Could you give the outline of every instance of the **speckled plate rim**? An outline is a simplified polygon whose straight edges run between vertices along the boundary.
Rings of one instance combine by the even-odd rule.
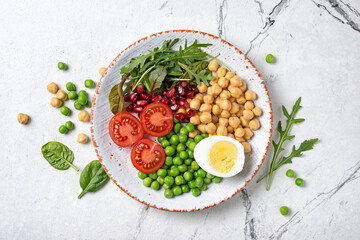
[[[265,159],[268,152],[272,136],[273,128],[273,116],[272,105],[269,93],[264,81],[259,72],[253,63],[249,60],[245,54],[228,42],[218,37],[211,34],[195,30],[177,29],[179,30],[169,30],[156,33],[150,35],[140,39],[130,45],[121,52],[110,64],[105,71],[97,85],[93,98],[92,102],[90,118],[91,132],[92,141],[98,158],[102,165],[104,169],[114,183],[123,191],[128,195],[139,202],[151,207],[162,210],[166,211],[177,212],[188,212],[197,211],[213,207],[222,203],[231,198],[243,189],[255,176],[259,170],[263,163]],[[268,140],[265,153],[262,158],[261,163],[257,165],[257,167],[249,180],[245,181],[245,184],[239,188],[229,197],[224,199],[218,203],[211,204],[202,208],[195,208],[188,211],[187,209],[177,210],[178,209],[172,210],[156,206],[142,200],[137,197],[132,195],[129,191],[120,185],[111,175],[106,167],[103,162],[102,157],[99,153],[98,149],[99,147],[95,140],[94,133],[93,118],[95,102],[98,94],[99,94],[99,89],[102,81],[107,74],[108,70],[112,67],[120,56],[126,51],[137,44],[148,39],[158,36],[165,33],[182,33],[186,32],[198,34],[210,37],[214,39],[218,40],[232,48],[241,55],[244,55],[245,59],[255,70],[260,79],[268,98],[268,102],[270,109],[270,121],[269,140]]]

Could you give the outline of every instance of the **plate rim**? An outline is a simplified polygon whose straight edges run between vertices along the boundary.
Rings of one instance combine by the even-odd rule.
[[[90,126],[92,142],[99,160],[101,164],[105,171],[113,182],[124,192],[132,198],[150,207],[155,208],[161,210],[173,212],[190,212],[202,210],[218,205],[228,200],[234,196],[247,186],[249,182],[253,179],[263,164],[268,152],[270,145],[272,137],[273,129],[273,115],[272,104],[269,92],[265,83],[261,75],[258,70],[248,57],[242,52],[237,48],[230,43],[214,35],[204,32],[195,30],[183,29],[176,29],[174,30],[167,30],[158,32],[144,37],[134,42],[119,53],[109,65],[104,72],[101,77],[98,83],[93,96],[90,114]],[[194,208],[190,210],[182,209],[171,209],[160,207],[142,200],[137,197],[132,195],[129,191],[120,185],[111,175],[106,167],[103,162],[102,157],[99,153],[97,144],[95,140],[94,134],[93,117],[96,98],[99,93],[99,89],[103,78],[107,75],[107,71],[112,67],[120,56],[126,51],[137,44],[141,42],[156,36],[169,33],[182,33],[186,32],[204,35],[220,41],[225,44],[232,48],[241,55],[243,55],[245,58],[255,70],[260,79],[265,91],[268,98],[268,102],[270,107],[270,122],[269,139],[267,143],[266,150],[261,160],[261,163],[258,164],[250,179],[245,181],[244,185],[237,188],[235,192],[230,196],[217,203],[210,204],[201,208]]]

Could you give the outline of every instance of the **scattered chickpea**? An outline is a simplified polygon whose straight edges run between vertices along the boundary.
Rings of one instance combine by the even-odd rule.
[[[244,141],[240,143],[242,144],[244,148],[244,152],[251,152],[251,146],[248,142]]]
[[[197,129],[201,132],[205,133],[206,131],[206,124],[199,124],[197,127]]]
[[[218,77],[216,76],[217,77],[213,79],[215,80],[210,81],[210,85],[213,86],[218,83]]]
[[[250,139],[253,135],[253,133],[251,129],[249,128],[244,128],[245,132],[244,136],[242,136],[246,139]]]
[[[249,123],[249,127],[253,130],[256,130],[260,128],[260,123],[258,119],[256,118],[252,119]]]
[[[240,88],[237,86],[229,85],[227,89],[230,91],[235,88]]]
[[[220,115],[221,117],[225,118],[229,118],[230,116],[230,112],[226,110],[223,110]]]
[[[234,87],[236,88],[232,88],[230,91],[231,96],[235,98],[239,98],[242,94],[242,92],[240,88]]]
[[[228,133],[228,135],[227,136],[232,138],[236,138],[235,137],[232,133]]]
[[[249,90],[248,89],[245,93],[245,96],[246,100],[255,100],[257,96],[256,95],[253,91]]]
[[[194,99],[199,99],[201,103],[202,101],[203,103],[204,95],[203,94],[199,93],[195,95]],[[192,100],[190,100],[189,105],[191,101]]]
[[[191,117],[190,118],[190,123],[192,123],[194,125],[199,125],[200,123],[200,119],[198,114],[195,115]]]
[[[230,81],[235,75],[235,73],[233,72],[227,72],[225,76],[226,79]]]
[[[186,99],[186,100],[190,105],[190,103],[192,99],[188,98],[190,99]],[[201,93],[201,95],[202,95],[202,94]]]
[[[241,92],[245,92],[247,88],[247,85],[245,81],[242,81],[242,86],[241,84],[240,89],[243,91]]]
[[[229,102],[234,102],[235,103],[236,102],[236,98],[232,97],[231,96],[229,100],[231,101]]]
[[[252,110],[254,108],[254,104],[253,101],[248,101],[244,104],[244,108],[250,110]]]
[[[219,126],[223,126],[227,127],[229,123],[229,119],[225,118],[219,118]]]
[[[186,111],[185,108],[181,107],[183,108],[179,108],[177,112],[178,113],[184,113],[185,115]]]
[[[212,121],[214,124],[218,123],[219,119],[217,116],[213,115],[212,116]]]
[[[216,61],[210,61],[210,63],[208,65],[208,69],[213,72],[216,72],[218,70],[219,66],[218,62]]]
[[[234,128],[231,126],[227,126],[227,129],[228,133],[233,133],[234,132]]]
[[[207,89],[207,95],[211,95],[214,96],[215,94],[215,90],[213,86],[212,86],[208,88]]]
[[[24,124],[24,125],[28,123],[29,119],[29,116],[27,114],[19,113],[17,117],[17,119],[20,124]]]
[[[213,86],[215,95],[217,96],[221,93],[222,89],[218,84],[217,84]]]
[[[216,127],[214,123],[210,123],[208,124],[207,124],[205,128],[206,132],[210,134],[214,134],[216,130]]]
[[[228,86],[229,82],[229,80],[224,77],[221,77],[218,81],[218,85],[222,88],[226,88]]]
[[[51,99],[50,103],[52,107],[56,107],[57,108],[61,106],[62,106],[63,102],[59,99],[55,97],[51,98]]]
[[[240,109],[240,106],[235,102],[231,102],[231,106],[230,113],[233,114],[237,113]]]
[[[202,93],[206,92],[208,88],[203,81],[202,83],[201,81],[201,84],[197,86],[198,89],[200,93]]]
[[[227,90],[223,90],[220,94],[219,98],[220,97],[222,99],[229,99],[231,96],[230,92]]]
[[[61,90],[58,90],[56,94],[56,98],[57,98],[64,101],[67,100],[67,95],[65,91],[60,89]]]
[[[201,105],[199,111],[202,112],[207,112],[211,113],[212,107],[212,105],[207,103],[205,103]]]
[[[103,67],[100,67],[98,71],[99,71],[100,75],[103,75],[105,72],[107,68]]]
[[[211,95],[205,95],[203,98],[204,103],[211,104],[214,102],[214,97]]]
[[[219,125],[216,132],[217,135],[227,136],[227,128],[224,126]]]
[[[254,116],[253,112],[251,110],[245,109],[243,112],[243,117],[248,120],[251,120]]]
[[[199,131],[197,130],[195,130],[191,132],[187,135],[191,138],[193,138],[199,134]]]
[[[240,123],[240,119],[236,117],[230,117],[229,120],[229,125],[235,129],[237,129],[239,127]]]
[[[201,104],[200,100],[196,98],[192,99],[192,100],[189,105],[190,105],[190,108],[194,110],[198,110],[200,108],[200,104]]]
[[[224,77],[225,77],[227,71],[226,68],[222,67],[221,67],[217,69],[217,75],[219,78]]]
[[[246,100],[244,96],[243,95],[241,96],[240,97],[236,99],[237,103],[241,104],[245,104],[246,102]]]
[[[245,142],[246,140],[242,137],[236,137],[235,135],[235,139],[241,143],[241,142]]]
[[[262,111],[261,108],[257,107],[256,107],[253,109],[252,110],[255,116],[261,116],[262,115]]]
[[[219,105],[222,100],[220,97],[217,97],[215,100],[215,104]]]
[[[82,111],[78,114],[78,118],[80,122],[81,121],[85,122],[89,121],[89,114],[84,110]]]
[[[240,77],[236,75],[230,79],[230,85],[234,86],[239,87],[242,85],[242,81],[241,77]]]
[[[212,112],[214,115],[218,115],[221,114],[222,110],[218,105],[213,105],[212,108]]]
[[[53,82],[51,82],[51,83],[47,85],[47,90],[51,93],[56,94],[58,90],[58,86]]]
[[[228,100],[225,99],[221,101],[219,105],[223,110],[225,110],[230,111],[230,110],[232,106],[231,102]]]
[[[88,141],[89,140],[87,135],[83,133],[79,133],[77,136],[77,142],[82,143],[87,143]]]
[[[210,123],[212,119],[211,114],[208,112],[202,112],[200,115],[200,121],[203,123]]]
[[[240,118],[240,122],[243,127],[248,127],[249,125],[249,120],[245,119],[242,115]]]
[[[237,137],[243,137],[245,134],[245,130],[244,129],[240,127],[240,128],[235,129],[235,131],[234,135]]]

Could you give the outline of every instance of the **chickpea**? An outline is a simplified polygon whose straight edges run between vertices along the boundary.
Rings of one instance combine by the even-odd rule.
[[[243,128],[239,127],[241,128],[236,128],[235,131],[234,135],[237,137],[243,137],[245,135],[245,131],[244,128]]]
[[[88,136],[83,133],[79,133],[77,136],[77,142],[82,143],[87,143],[89,139]]]
[[[232,138],[236,138],[235,137],[232,133],[228,133],[228,135],[227,136]]]
[[[197,93],[193,99],[199,99],[202,104],[204,97],[204,95],[200,93],[198,93],[198,95]],[[190,105],[190,102],[189,103]]]
[[[57,108],[61,106],[62,106],[63,102],[59,99],[55,97],[51,98],[51,99],[50,103],[52,107],[56,107]]]
[[[191,132],[187,135],[191,138],[193,138],[199,134],[199,131],[197,130],[195,130]]]
[[[236,102],[236,98],[232,97],[231,96],[229,100],[231,101],[229,102],[234,102],[235,103]]]
[[[241,92],[245,92],[247,88],[247,85],[245,81],[242,81],[242,86],[241,84],[240,89],[243,91]]]
[[[207,103],[205,103],[201,105],[199,111],[202,112],[207,112],[211,113],[212,107],[212,105]]]
[[[241,143],[241,142],[245,142],[246,140],[242,137],[236,137],[235,135],[235,139]]]
[[[227,128],[224,126],[219,125],[216,132],[217,135],[227,136]]]
[[[244,108],[248,110],[252,110],[254,108],[254,104],[253,101],[248,101],[244,104]]]
[[[253,135],[253,133],[251,129],[249,128],[245,128],[244,131],[245,129],[245,133],[243,137],[246,139],[250,139]]]
[[[19,113],[17,119],[20,124],[24,124],[24,125],[28,123],[29,119],[29,116],[27,114]]]
[[[232,88],[230,91],[232,97],[237,98],[239,98],[242,94],[242,90],[241,92],[240,88]]]
[[[223,88],[226,88],[228,86],[229,82],[229,80],[224,77],[221,77],[218,81],[218,85]]]
[[[214,101],[214,97],[211,95],[205,95],[203,98],[204,103],[212,104]]]
[[[248,120],[251,120],[254,116],[253,112],[250,110],[245,109],[243,112],[243,117]]]
[[[213,115],[212,117],[212,121],[215,125],[219,120],[219,118],[218,117]]]
[[[221,101],[219,105],[223,110],[225,110],[229,111],[231,109],[232,105],[230,101],[225,99]]]
[[[240,106],[235,102],[231,102],[231,106],[230,113],[234,114],[238,112],[240,110]]]
[[[231,113],[230,117],[237,117],[237,115],[232,113]]]
[[[209,137],[214,136],[216,136],[216,134],[208,134]]]
[[[210,85],[213,86],[218,83],[218,78],[213,79],[215,80],[210,81]]]
[[[81,121],[85,122],[89,121],[89,114],[84,110],[82,111],[78,114],[78,118],[80,122]]]
[[[67,100],[67,95],[65,91],[60,89],[61,90],[58,90],[56,94],[56,98],[57,98],[64,101]]]
[[[227,126],[227,129],[228,133],[233,133],[234,132],[234,128],[231,126]]]
[[[216,72],[218,70],[219,66],[218,62],[216,61],[210,61],[210,63],[208,65],[208,69],[213,72]]]
[[[218,67],[217,74],[217,75],[219,78],[224,77],[225,77],[227,71],[226,68],[222,67],[220,67],[219,69]]]
[[[201,132],[205,133],[206,131],[206,124],[199,124],[197,127],[197,129]]]
[[[203,123],[210,123],[212,119],[211,114],[208,112],[202,112],[200,115],[200,121]]]
[[[53,82],[52,82],[48,85],[47,86],[47,90],[51,93],[56,94],[58,90],[58,86]]]
[[[208,124],[207,124],[205,128],[207,133],[212,134],[214,134],[216,130],[216,127],[214,123],[210,123]]]
[[[226,110],[223,110],[220,115],[221,117],[225,118],[229,118],[230,116],[230,112]]]
[[[257,96],[256,97],[256,93],[252,92],[254,91],[248,90],[245,92],[245,96],[246,100],[255,100]]]
[[[202,93],[206,92],[208,88],[203,81],[202,83],[201,81],[201,84],[197,86],[198,89],[200,93]]]
[[[213,74],[214,79],[213,82],[215,79],[216,83],[219,79],[219,78],[216,74],[214,76]]]
[[[261,108],[257,107],[253,108],[252,110],[255,116],[261,116],[262,115],[262,111]]]
[[[221,114],[222,109],[217,105],[213,105],[212,108],[212,112],[214,115],[218,115]]]
[[[249,120],[245,119],[242,115],[240,118],[240,122],[243,127],[248,127],[249,125]]]
[[[219,95],[221,93],[222,89],[218,84],[217,84],[213,86],[215,95]]]
[[[200,119],[198,114],[195,115],[191,117],[190,118],[190,123],[192,123],[194,125],[199,125],[200,123]]]
[[[190,105],[190,103],[192,99],[186,99],[186,100]],[[201,95],[202,95],[202,94],[201,93]]]
[[[239,111],[235,114],[239,117],[243,116],[243,114],[244,108],[242,107],[240,107]]]
[[[249,126],[252,130],[256,130],[260,128],[260,123],[258,119],[255,118],[253,119],[249,122]]]
[[[210,95],[214,96],[215,95],[215,91],[214,86],[212,86],[207,89],[207,94]]]
[[[236,99],[237,103],[241,104],[245,104],[246,102],[246,100],[243,94],[241,97],[240,95],[240,97]]]
[[[215,104],[219,105],[222,100],[220,97],[217,97],[215,100]]]
[[[200,104],[201,104],[200,100],[196,98],[192,99],[192,100],[189,105],[190,105],[190,108],[194,110],[198,110],[200,108]]]
[[[229,120],[229,125],[235,129],[239,127],[240,123],[240,119],[236,117],[230,117]]]
[[[242,81],[241,77],[240,77],[236,75],[230,79],[230,85],[234,86],[239,87],[242,85]]]
[[[229,85],[227,89],[230,91],[235,88],[239,88],[237,86]]]
[[[185,115],[186,111],[185,108],[182,107],[178,109],[177,113],[184,113]]]
[[[222,99],[229,99],[231,96],[230,92],[227,90],[222,90],[222,92],[221,92],[219,97]]]
[[[244,152],[251,152],[251,145],[247,142],[245,141],[240,143],[242,144],[244,148]]]
[[[235,73],[233,72],[227,72],[225,76],[226,79],[230,81],[235,75]]]
[[[219,126],[223,126],[227,127],[229,123],[229,119],[225,118],[219,118]]]
[[[107,68],[103,67],[100,67],[98,71],[100,74],[101,75],[103,75],[106,71]]]

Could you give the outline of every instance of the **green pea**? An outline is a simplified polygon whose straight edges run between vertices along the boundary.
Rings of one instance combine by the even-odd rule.
[[[203,133],[200,135],[204,138],[207,138],[208,136],[208,134],[207,133]]]
[[[179,173],[180,173],[178,168],[176,167],[173,168],[169,170],[169,175],[175,177],[179,175]]]
[[[188,182],[188,186],[192,189],[196,187],[196,181],[194,180],[192,180]]]
[[[187,181],[191,181],[193,178],[193,174],[191,172],[187,171],[186,171],[183,176],[185,177],[183,178]]]
[[[295,176],[295,174],[293,170],[291,169],[289,169],[288,171],[287,169],[286,176],[291,177],[291,178]]]
[[[158,176],[156,180],[158,181],[160,185],[163,185],[164,183],[164,178],[159,176]]]
[[[176,165],[172,165],[171,167],[170,165],[170,169],[177,168],[177,166]]]
[[[165,169],[169,169],[169,166],[164,164],[161,168],[167,170]]]
[[[165,178],[167,174],[167,171],[164,169],[158,169],[157,174],[159,176]]]
[[[193,188],[192,191],[192,195],[196,197],[199,196],[201,192],[199,188]]]
[[[199,169],[197,172],[199,177],[204,178],[205,178],[206,174],[206,173],[203,169]]]
[[[60,62],[58,62],[58,69],[62,70],[66,70],[68,68],[66,63]]]
[[[89,99],[86,104],[84,106],[88,108],[90,108],[92,103]]]
[[[274,56],[272,54],[268,54],[265,59],[267,63],[273,63],[274,61]]]
[[[178,166],[179,171],[182,173],[186,172],[188,168],[185,164],[181,164],[183,165]]]
[[[82,90],[78,92],[78,95],[81,96],[81,95],[87,97],[87,92],[84,90]]]
[[[190,159],[187,159],[183,162],[187,165],[191,165],[192,159],[188,158]]]
[[[219,182],[223,179],[221,177],[217,177],[217,176],[213,178],[212,181],[212,182],[217,183],[221,183]]]
[[[177,145],[179,142],[179,136],[178,135],[175,135],[171,136],[170,140],[172,145]]]
[[[86,96],[82,95],[79,95],[78,98],[78,102],[82,105],[86,105],[88,101]]]
[[[211,179],[206,177],[203,179],[205,184],[207,184],[211,183]]]
[[[182,190],[182,192],[186,193],[190,191],[190,189],[188,185],[185,184],[181,186]]]
[[[195,136],[194,141],[197,143],[199,143],[203,138],[204,137],[200,135],[196,135],[198,136]]]
[[[139,171],[138,173],[138,177],[141,179],[145,179],[148,175]]]
[[[173,158],[173,164],[177,165],[181,165],[183,162],[183,160],[179,157],[177,156]]]
[[[192,169],[194,170],[198,170],[199,168],[199,166],[197,162],[196,161],[192,161],[191,166]]]
[[[163,140],[167,140],[166,137],[162,136],[164,137],[158,137],[157,139],[160,144]]]
[[[172,130],[166,135],[167,140],[168,139],[172,138],[171,137],[172,135],[173,137],[174,133]]]
[[[155,180],[157,178],[157,174],[155,171],[154,173],[150,173],[149,176],[150,178]]]
[[[94,81],[90,79],[86,79],[88,80],[85,80],[84,84],[86,88],[92,88],[94,85]]]
[[[196,178],[198,177],[198,172],[196,170],[193,174],[195,179]]]
[[[186,143],[188,138],[188,136],[184,134],[180,134],[179,137],[180,144],[181,143]]]
[[[174,123],[179,123],[181,121],[179,120],[174,117],[173,119]]]
[[[189,158],[194,159],[194,152],[189,149],[187,149],[187,152],[189,156]]]
[[[168,156],[173,156],[175,153],[175,148],[171,146],[167,146],[165,149],[165,154]]]
[[[76,91],[70,91],[68,94],[68,98],[71,100],[76,99],[77,98],[77,94]]]
[[[179,123],[176,123],[174,126],[173,130],[176,134],[180,132],[180,130],[182,127],[183,126]]]
[[[176,151],[176,152],[175,156],[178,157],[179,157],[180,152]],[[176,149],[176,147],[174,145],[173,147]]]
[[[215,176],[209,173],[207,173],[206,176],[207,178],[212,179],[215,177]]]
[[[185,127],[188,132],[191,132],[195,130],[195,128],[193,124],[189,123],[187,123]]]
[[[190,143],[195,141],[193,140],[195,139],[189,138],[188,139],[186,143],[186,146],[189,147]]]
[[[295,180],[295,184],[298,186],[302,186],[303,184],[303,179],[302,178],[298,178]]]
[[[182,190],[180,186],[175,186],[172,190],[175,196],[180,195],[182,192]]]
[[[187,135],[188,133],[187,129],[185,128],[187,127],[182,127],[180,130],[180,134],[182,134]]]
[[[202,178],[200,177],[196,177],[195,181],[196,183],[196,187],[200,187],[203,186],[204,182]]]
[[[66,116],[70,115],[71,111],[68,107],[64,106],[63,105],[60,109],[60,112],[64,115]]]
[[[161,146],[164,148],[167,148],[165,147],[170,146],[170,142],[168,140],[164,140],[161,142]]]
[[[169,166],[173,165],[173,158],[169,156],[168,155],[165,159],[165,165]]]
[[[195,142],[191,142],[188,147],[191,151],[194,151],[196,144]]]
[[[180,152],[185,150],[186,148],[186,147],[183,143],[179,143],[177,146],[177,151]]]
[[[280,207],[280,213],[285,216],[286,215],[289,213],[289,208],[287,206],[284,206]]]
[[[66,85],[66,89],[69,91],[76,91],[76,89],[75,85],[71,82],[67,82]]]
[[[74,126],[73,122],[69,121],[68,120],[65,124],[65,127],[69,130],[73,129],[74,127]]]
[[[176,176],[175,179],[175,184],[177,185],[181,185],[186,183],[184,177],[182,176]]]
[[[202,191],[203,191],[207,189],[207,188],[206,184],[204,184],[200,187],[198,188]]]
[[[82,106],[78,101],[75,101],[74,104],[74,108],[78,110],[81,110],[83,108],[83,104]]]
[[[143,181],[143,185],[147,187],[151,187],[150,186],[152,182],[152,179],[150,177],[146,177]]]
[[[189,156],[187,152],[185,151],[181,151],[180,154],[180,158],[183,159],[187,159]]]
[[[66,126],[62,125],[59,127],[59,132],[62,134],[64,134],[68,132],[68,128],[67,130]]]
[[[194,173],[194,171],[190,166],[188,169],[189,172]]]
[[[173,197],[173,193],[170,189],[166,189],[164,192],[164,196],[167,198],[172,198]]]
[[[170,185],[170,186],[174,184],[174,178],[171,176],[167,176],[164,178],[164,182],[169,185]]]
[[[154,190],[159,190],[160,188],[160,183],[159,182],[155,180],[155,182],[154,180],[151,184],[151,188]]]
[[[165,183],[162,185],[164,189],[171,189],[171,185],[170,185],[166,183]]]

